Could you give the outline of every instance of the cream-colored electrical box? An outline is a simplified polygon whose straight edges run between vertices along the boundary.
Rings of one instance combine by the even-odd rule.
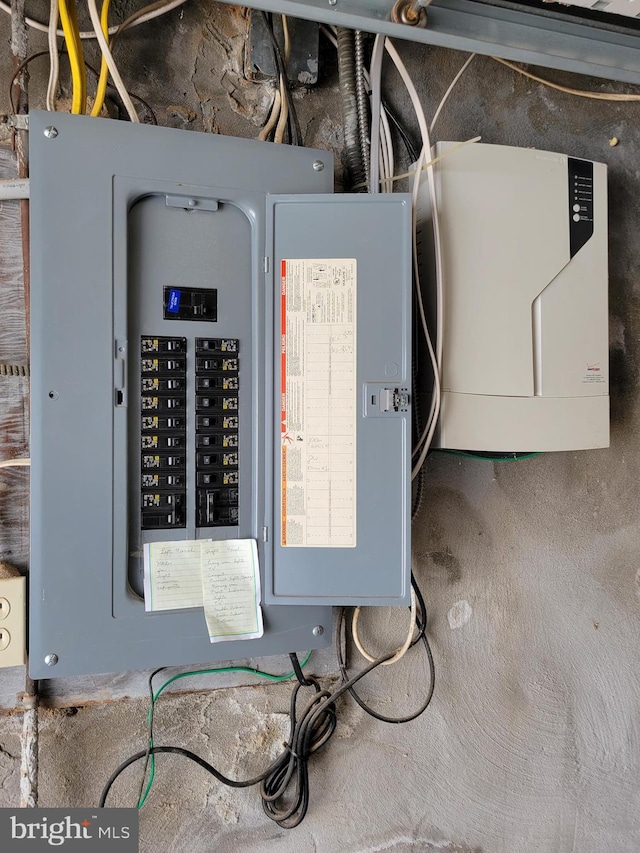
[[[546,151],[473,143],[448,154],[434,166],[442,251],[443,301],[442,405],[435,447],[498,452],[547,451],[606,447],[609,443],[607,220],[606,166]],[[426,173],[420,188],[418,215],[423,281],[429,280],[429,303],[435,300],[430,209]],[[441,155],[454,143],[439,143],[436,153]]]
[[[8,667],[21,666],[26,663],[26,579],[22,577],[11,577],[7,578],[0,578],[0,668]]]

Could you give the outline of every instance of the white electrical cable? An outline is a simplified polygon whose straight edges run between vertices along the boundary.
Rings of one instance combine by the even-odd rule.
[[[87,4],[92,23],[96,34],[96,38],[108,67],[113,82],[132,122],[139,123],[139,117],[123,81],[111,52],[106,38],[101,29],[100,20],[100,15],[97,8],[96,0],[87,0]]]
[[[388,151],[388,165],[386,174],[382,180],[382,192],[388,193],[393,192],[393,177],[395,169],[395,160],[392,137],[388,117],[384,106],[381,111],[381,136],[384,141],[385,137]]]
[[[384,46],[387,52],[394,63],[400,75],[410,97],[418,122],[424,146],[430,151],[430,143],[429,132],[427,123],[423,108],[413,81],[399,55],[392,41],[386,37]]]
[[[280,110],[275,132],[274,137],[274,142],[281,144],[283,141],[289,113],[289,105],[285,88],[287,84],[285,82],[282,74],[281,73],[279,78],[280,84]]]
[[[187,0],[170,0],[172,1],[153,9],[133,22],[130,26],[137,26],[159,17],[175,9],[184,4]],[[26,16],[25,23],[32,28],[48,34],[49,29],[48,24],[43,23]],[[80,38],[84,40],[97,38],[95,30],[81,31],[79,34]],[[4,0],[0,0],[0,9],[6,13],[11,14],[11,7]],[[109,36],[113,35],[119,30],[119,25],[115,25],[109,28]],[[65,36],[61,29],[56,31],[59,37]]]
[[[387,184],[386,176],[389,170],[389,152],[386,145],[381,145],[379,157],[380,171],[380,192],[385,192],[385,188]]]
[[[379,85],[376,92],[375,81],[372,76],[374,70],[372,65],[370,72],[364,72],[365,83],[370,93],[371,116],[370,139],[370,170],[374,162],[378,162],[379,166],[377,170],[370,171],[370,193],[392,192],[392,181],[395,164],[393,142],[387,113],[381,103],[381,91]],[[375,158],[376,148],[379,153]],[[378,133],[373,129],[378,127]]]
[[[30,458],[14,458],[16,459],[11,459],[0,461],[0,468],[19,467],[27,467],[31,465],[31,461]]]
[[[280,73],[279,77],[280,97],[280,110],[275,132],[274,137],[274,143],[282,143],[283,141],[289,115],[289,102],[287,95],[288,79],[287,81],[286,76],[290,55],[290,50],[291,44],[287,17],[283,14],[281,18],[283,33],[283,66],[286,74]]]
[[[445,104],[454,88],[476,55],[475,53],[470,54],[453,79],[441,100],[436,110],[430,125],[430,132],[432,134],[436,123]]]
[[[440,410],[441,396],[441,368],[442,364],[444,309],[443,302],[443,261],[434,168],[432,163],[426,169],[431,204],[432,222],[434,238],[436,277],[436,339],[435,352],[428,332],[420,288],[416,233],[417,218],[416,214],[417,200],[423,161],[427,155],[431,160],[431,144],[429,130],[423,108],[413,81],[392,42],[388,37],[385,41],[385,49],[394,63],[401,77],[409,95],[417,117],[423,143],[423,147],[419,161],[420,167],[416,169],[413,191],[414,238],[414,270],[418,300],[423,328],[434,370],[434,388],[430,416],[416,449],[420,449],[420,455],[412,471],[412,479],[417,476],[427,454],[435,431]]]
[[[50,5],[50,14],[48,30],[48,45],[50,61],[50,69],[46,97],[46,108],[50,111],[55,111],[59,74],[59,58],[57,29],[59,14],[59,7],[58,0],[51,0]]]
[[[321,24],[319,28],[323,35],[331,42],[333,46],[337,49],[337,38],[331,27],[327,25]]]
[[[258,135],[258,139],[262,141],[266,141],[269,135],[276,125],[280,114],[281,104],[281,97],[279,83],[277,89],[276,89],[273,102],[268,120]]]
[[[382,109],[381,102],[381,86],[382,62],[384,55],[384,36],[378,34],[375,39],[371,57],[370,73],[371,93],[371,136],[370,159],[370,189],[372,193],[380,193],[379,175],[381,118]]]
[[[461,148],[474,143],[481,141],[482,136],[477,136],[470,139],[454,144],[449,148],[444,149],[441,153],[434,157],[422,166],[422,171],[426,171],[431,166],[450,156]],[[393,182],[406,178],[413,177],[416,172],[416,164],[412,168],[406,172],[394,175]]]
[[[429,414],[422,434],[416,447],[416,451],[420,451],[418,458],[412,467],[412,479],[415,479],[418,475],[431,445],[437,424],[441,403],[441,390],[440,367],[430,336],[427,323],[422,293],[417,245],[417,201],[425,152],[424,146],[420,154],[414,178],[412,196],[413,226],[413,244],[412,249],[413,259],[414,277],[416,284],[416,294],[420,318],[432,366],[434,378],[434,386]]]
[[[5,200],[28,199],[30,192],[30,185],[28,177],[23,179],[4,179],[0,180],[0,200]]]
[[[393,657],[387,660],[382,662],[382,666],[388,666],[396,663],[405,655],[411,644],[416,626],[417,608],[415,592],[412,586],[411,590],[410,623],[409,631],[403,644],[397,650]],[[361,607],[355,607],[352,618],[352,634],[355,645],[363,657],[370,662],[374,662],[378,659],[372,656],[363,646],[359,636],[358,624]]]

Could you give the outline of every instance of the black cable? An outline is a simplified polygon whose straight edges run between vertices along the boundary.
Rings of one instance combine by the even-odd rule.
[[[416,626],[418,630],[417,634],[410,644],[409,649],[418,643],[421,638],[426,634],[427,626],[427,613],[424,598],[412,571],[411,574],[411,583],[417,602],[417,607]]]
[[[301,684],[296,684],[291,697],[289,738],[281,755],[272,762],[267,769],[257,776],[247,780],[233,780],[223,774],[205,760],[191,751],[175,746],[154,746],[148,751],[149,755],[168,753],[181,755],[195,762],[220,782],[232,788],[247,788],[262,782],[261,793],[264,811],[272,819],[284,828],[294,828],[304,819],[309,803],[308,761],[310,757],[329,741],[336,728],[335,702],[366,675],[394,654],[390,653],[373,662],[332,692],[321,689],[319,682],[314,678],[310,678],[315,693],[298,714],[296,706]],[[145,759],[147,750],[142,750],[125,760],[112,774],[103,788],[98,807],[105,807],[106,801],[113,784],[126,769],[137,761]],[[289,790],[292,782],[294,786],[293,796]]]
[[[160,667],[152,672],[148,679],[148,687],[150,698],[150,709],[149,713],[147,747],[145,754],[145,760],[139,792],[138,798],[135,805],[140,803],[143,797],[144,789],[153,741],[153,729],[155,701],[153,686],[153,680],[155,676],[161,672],[165,671],[168,667]]]
[[[165,753],[178,754],[190,759],[196,763],[225,785],[236,788],[250,787],[262,781],[276,762],[256,778],[238,781],[230,779],[222,774],[204,759],[189,750],[176,746],[154,746],[149,751],[150,756]],[[142,750],[128,758],[112,773],[104,787],[100,799],[98,807],[103,808],[111,788],[117,779],[126,769],[137,761],[145,758],[148,750]]]
[[[298,720],[296,712],[297,696],[302,684],[295,685],[290,704],[290,715],[291,725],[289,741],[277,767],[267,773],[261,785],[262,805],[266,815],[284,828],[290,829],[300,824],[308,811],[309,793],[308,761],[311,755],[325,745],[334,733],[336,726],[335,701],[336,696],[321,688],[316,679],[311,680],[316,694],[305,704]],[[293,794],[290,789],[293,783]]]
[[[418,601],[418,605],[421,611],[421,618],[416,622],[418,629],[418,636],[412,641],[411,646],[421,641],[425,650],[429,667],[429,685],[425,699],[418,709],[411,713],[400,717],[390,717],[382,714],[372,708],[362,699],[353,686],[346,687],[350,695],[365,712],[376,720],[387,723],[396,724],[406,723],[416,719],[426,710],[432,699],[435,686],[435,665],[431,648],[426,634],[427,624],[427,614],[425,602],[417,583],[412,574],[412,585]],[[336,625],[336,655],[344,686],[351,682],[345,660],[347,637],[346,622],[344,616],[344,609],[340,609]],[[342,649],[343,627],[344,632],[345,654]],[[395,652],[391,652],[385,659],[391,658]]]
[[[382,105],[389,119],[395,127],[399,134],[407,150],[412,162],[416,162],[419,155],[406,130],[397,117],[390,108],[387,102],[383,98]]]
[[[301,686],[311,686],[313,682],[305,677],[297,655],[295,652],[289,654],[293,669],[297,679]]]
[[[13,95],[13,88],[20,74],[27,68],[31,61],[43,56],[48,56],[49,54],[48,50],[46,51],[40,51],[29,56],[19,64],[10,79],[9,86],[9,95],[12,112],[14,115],[16,111],[16,106]]]
[[[416,478],[415,492],[412,503],[411,522],[415,521],[421,510],[424,498],[425,486],[425,469],[423,465],[420,469]]]

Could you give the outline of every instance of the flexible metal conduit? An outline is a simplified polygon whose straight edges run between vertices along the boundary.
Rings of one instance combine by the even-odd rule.
[[[356,85],[354,35],[353,31],[345,28],[337,28],[339,82],[342,101],[345,145],[347,164],[351,185],[364,187],[367,183],[360,145]]]
[[[370,173],[369,162],[370,158],[369,123],[369,107],[364,75],[365,69],[364,42],[364,36],[362,32],[357,30],[354,37],[354,43],[356,90],[359,142],[366,184],[365,190],[370,191]]]

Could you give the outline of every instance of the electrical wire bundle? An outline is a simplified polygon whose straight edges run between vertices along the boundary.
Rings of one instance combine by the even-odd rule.
[[[422,641],[427,651],[430,664],[431,677],[426,699],[417,711],[403,718],[388,718],[368,707],[355,691],[355,685],[378,666],[392,661],[394,651],[371,661],[366,667],[354,676],[349,677],[342,652],[338,653],[342,679],[341,684],[333,691],[323,688],[317,679],[312,676],[305,677],[302,670],[310,655],[300,664],[295,653],[290,654],[294,672],[279,676],[246,667],[232,667],[184,672],[175,675],[154,692],[152,679],[164,669],[154,670],[149,679],[151,701],[148,718],[148,747],[129,757],[112,774],[105,785],[100,798],[99,807],[105,807],[108,796],[115,782],[126,769],[139,761],[145,761],[137,808],[142,807],[151,789],[155,771],[155,756],[161,754],[176,754],[197,764],[221,783],[233,788],[244,788],[260,785],[260,795],[265,814],[283,828],[291,829],[300,824],[308,810],[310,795],[308,763],[311,757],[328,743],[336,728],[336,702],[348,691],[363,709],[380,721],[396,723],[407,722],[416,718],[428,705],[433,694],[434,677],[433,660],[426,635],[426,610],[422,598],[417,592],[420,611],[419,631],[412,644]],[[250,673],[274,681],[284,681],[294,677],[298,679],[291,696],[289,714],[290,725],[288,738],[280,755],[261,774],[245,780],[235,780],[228,777],[195,753],[182,747],[169,745],[155,746],[153,732],[153,712],[159,695],[177,679],[197,675],[239,671]],[[302,699],[301,688],[311,688],[310,697]],[[147,767],[152,769],[147,782]]]
[[[134,97],[142,103],[153,117],[153,112],[144,100],[128,92],[113,57],[113,47],[120,36],[128,29],[154,19],[181,6],[187,0],[158,0],[132,14],[119,25],[109,27],[108,20],[111,0],[103,0],[101,11],[98,11],[96,0],[87,0],[87,7],[94,30],[80,31],[77,16],[76,0],[50,0],[49,20],[47,24],[25,17],[25,24],[48,34],[48,51],[33,54],[16,70],[10,84],[10,94],[13,103],[13,85],[21,72],[31,60],[48,53],[50,60],[50,69],[46,97],[47,110],[56,111],[56,105],[60,66],[59,36],[63,36],[71,70],[72,96],[71,113],[84,115],[87,111],[87,88],[86,69],[91,67],[85,61],[82,41],[96,38],[101,50],[102,56],[100,72],[95,72],[98,79],[91,115],[100,116],[105,102],[107,88],[110,84],[117,92],[131,121],[140,122],[132,98]],[[12,8],[0,0],[0,9],[10,13]],[[112,84],[108,83],[111,76]]]
[[[274,30],[273,16],[264,12],[260,12],[271,43],[275,66],[277,70],[278,83],[269,117],[258,138],[264,141],[269,140],[273,133],[273,141],[277,143],[283,143],[287,138],[291,145],[302,145],[302,139],[298,119],[289,84],[287,73],[287,69],[290,53],[290,38],[288,21],[285,15],[280,16],[282,24],[283,38],[283,49],[281,49]]]

